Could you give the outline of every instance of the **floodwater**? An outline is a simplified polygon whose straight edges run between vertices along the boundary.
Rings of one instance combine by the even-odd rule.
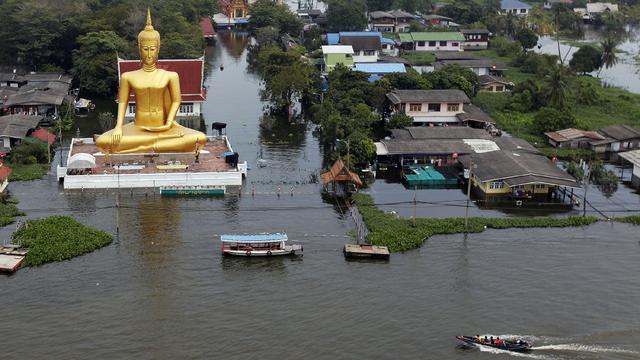
[[[617,48],[620,52],[616,53],[618,60],[617,64],[609,69],[603,68],[599,76],[605,84],[626,89],[631,92],[640,93],[640,28],[635,26],[627,26],[623,39]],[[539,41],[540,48],[535,49],[536,52],[558,55],[558,46],[554,36],[542,36]],[[583,42],[596,46],[603,40],[602,32],[590,27],[585,27],[585,33],[584,38],[579,42]],[[573,55],[579,48],[568,44],[561,39],[560,42],[560,53],[566,64],[570,61]],[[591,74],[596,77],[598,71],[597,70]]]
[[[84,192],[64,193],[52,177],[30,183],[10,183],[10,189],[30,218],[66,213],[117,236],[114,243],[93,253],[68,261],[19,270],[15,275],[0,277],[0,298],[3,308],[0,331],[7,345],[3,349],[2,359],[70,359],[92,357],[102,359],[201,359],[508,359],[515,356],[539,359],[640,359],[640,244],[636,226],[603,222],[584,228],[492,231],[476,234],[432,237],[418,250],[393,255],[389,263],[345,262],[341,252],[351,221],[320,198],[319,185],[308,182],[308,174],[321,167],[320,147],[307,128],[304,137],[289,133],[301,125],[280,125],[276,131],[260,130],[258,124],[263,105],[258,101],[258,79],[246,72],[245,52],[238,51],[240,39],[221,39],[213,48],[205,121],[227,121],[229,135],[237,151],[252,166],[243,195],[211,199],[168,199],[149,193]],[[287,230],[291,238],[305,245],[305,256],[295,259],[269,259],[221,258],[217,233]],[[534,353],[521,355],[488,349],[458,348],[455,334],[521,335],[536,344]],[[0,235],[7,238],[14,227],[1,228]],[[265,167],[256,167],[258,157],[267,161]]]

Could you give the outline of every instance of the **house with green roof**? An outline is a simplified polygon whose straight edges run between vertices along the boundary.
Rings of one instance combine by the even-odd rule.
[[[403,48],[406,50],[423,51],[463,51],[463,45],[465,41],[465,38],[463,34],[459,32],[412,32],[408,33],[402,33],[398,35]]]

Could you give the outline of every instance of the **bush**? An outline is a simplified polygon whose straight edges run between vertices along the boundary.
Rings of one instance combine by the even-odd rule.
[[[399,112],[392,115],[388,123],[387,124],[387,129],[399,129],[411,126],[413,125],[413,118],[403,113]]]
[[[589,225],[599,220],[595,216],[581,217],[573,216],[561,218],[540,217],[536,218],[480,218],[474,217],[468,219],[468,226],[465,230],[465,218],[447,218],[443,219],[427,218],[416,219],[416,224],[414,228],[412,220],[404,218],[397,218],[378,209],[373,202],[371,196],[361,193],[357,193],[353,197],[369,231],[368,240],[371,244],[386,246],[393,252],[404,251],[420,247],[425,240],[434,235],[441,234],[451,234],[469,232],[473,233],[482,232],[486,228],[498,229],[542,227],[568,227]]]
[[[576,119],[573,114],[567,111],[562,111],[554,108],[544,107],[535,116],[533,126],[536,131],[540,134],[547,132],[555,131],[567,128],[574,127],[576,124]]]
[[[13,241],[29,249],[23,265],[28,266],[38,266],[50,262],[66,260],[95,250],[112,242],[112,236],[103,231],[88,227],[67,216],[52,216],[47,218],[27,221],[25,225],[13,234]]]
[[[497,37],[490,42],[490,47],[494,49],[498,56],[505,57],[513,57],[521,52],[521,47],[519,43],[508,39],[504,37]]]
[[[47,163],[48,161],[47,147],[45,143],[41,141],[37,140],[28,142],[26,141],[19,145],[13,148],[9,156],[9,162],[13,164],[24,164],[29,165],[39,163]]]

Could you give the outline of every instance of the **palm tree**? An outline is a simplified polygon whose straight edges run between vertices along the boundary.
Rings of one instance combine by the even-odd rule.
[[[616,49],[617,44],[615,40],[611,38],[608,38],[601,42],[602,52],[602,64],[597,74],[598,78],[603,67],[608,69],[616,65],[617,62]]]
[[[567,108],[570,89],[570,77],[571,75],[567,67],[560,64],[555,64],[549,71],[543,80],[547,101],[547,105],[557,109],[562,110]]]

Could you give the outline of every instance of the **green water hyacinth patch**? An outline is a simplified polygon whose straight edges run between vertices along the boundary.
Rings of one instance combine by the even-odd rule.
[[[30,220],[13,235],[14,242],[21,245],[29,250],[22,266],[38,266],[51,262],[67,260],[93,251],[112,242],[112,236],[106,232],[86,226],[67,216],[53,216],[41,219]]]
[[[367,194],[360,193],[353,196],[369,231],[368,240],[373,245],[387,246],[391,252],[405,251],[420,247],[425,240],[434,235],[465,233],[465,218],[417,218],[414,227],[412,219],[404,218],[398,218],[393,215],[385,213],[376,207],[371,196]],[[572,216],[561,218],[540,217],[530,218],[487,218],[475,217],[469,218],[467,232],[474,233],[481,232],[488,228],[495,229],[545,227],[569,227],[590,225],[598,221],[598,218],[591,216],[585,217]]]

